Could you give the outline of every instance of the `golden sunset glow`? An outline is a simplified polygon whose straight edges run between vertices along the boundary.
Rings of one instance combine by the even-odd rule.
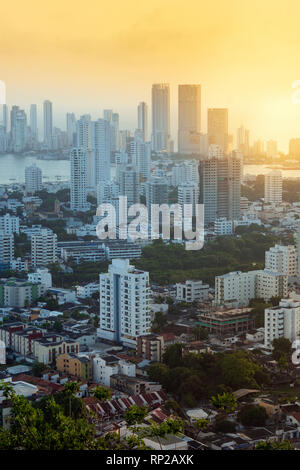
[[[19,0],[1,5],[0,30],[1,78],[7,84],[7,103],[26,107],[31,103],[41,104],[44,99],[52,100],[58,123],[64,122],[63,112],[72,111],[78,114],[88,112],[99,115],[103,108],[112,107],[121,114],[121,128],[136,127],[136,106],[140,100],[150,102],[151,84],[157,82],[168,82],[171,86],[171,127],[174,138],[177,124],[177,85],[181,83],[198,83],[202,85],[202,130],[206,129],[206,107],[229,107],[229,129],[235,136],[237,127],[243,124],[251,130],[251,138],[278,139],[280,149],[287,151],[289,138],[300,137],[300,106],[292,103],[292,83],[300,78],[300,32],[299,25],[300,3],[296,0],[216,0],[208,2],[200,0],[134,0],[107,2],[93,0],[86,2],[64,0],[48,2]]]

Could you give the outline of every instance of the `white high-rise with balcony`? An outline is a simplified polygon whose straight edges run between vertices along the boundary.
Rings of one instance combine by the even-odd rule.
[[[283,337],[290,340],[292,342],[300,337],[300,303],[291,299],[282,299],[278,306],[265,309],[265,346],[269,348],[272,344],[273,340]]]
[[[45,267],[50,264],[55,263],[57,259],[57,236],[51,229],[46,228],[41,230],[39,234],[32,235],[31,240],[31,260],[32,266],[37,267]]]
[[[271,271],[286,274],[289,276],[297,276],[297,251],[295,246],[291,245],[285,246],[280,245],[276,245],[270,248],[265,254],[265,268]]]
[[[264,199],[266,203],[281,204],[282,202],[282,174],[280,171],[276,171],[274,170],[265,175],[265,195]]]
[[[152,147],[155,152],[165,151],[169,151],[170,129],[170,89],[169,84],[154,84],[152,87]]]
[[[131,347],[135,347],[136,343],[137,337],[150,333],[151,324],[151,320],[149,308],[149,273],[144,271],[137,270],[133,265],[130,265],[128,259],[113,259],[111,264],[107,273],[100,274],[100,326],[98,330],[98,337],[104,339],[118,342]]]
[[[25,168],[25,190],[27,194],[29,193],[33,194],[37,191],[40,191],[42,188],[42,170],[34,164],[32,164],[32,165]]]
[[[87,163],[86,150],[79,148],[73,148],[70,154],[71,174],[71,210],[76,211],[83,211],[87,210],[88,206],[87,199]]]

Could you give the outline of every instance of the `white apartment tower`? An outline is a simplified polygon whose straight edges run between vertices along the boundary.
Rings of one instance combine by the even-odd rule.
[[[182,208],[183,214],[184,212],[184,204],[188,204],[192,206],[192,211],[193,217],[196,213],[196,204],[198,204],[199,198],[199,188],[197,183],[195,182],[187,182],[178,186],[178,203]]]
[[[148,141],[148,107],[147,103],[143,102],[140,102],[138,106],[138,130],[142,132],[143,140],[144,142]]]
[[[104,274],[100,274],[100,326],[98,330],[98,337],[112,341],[115,341],[134,348],[136,344],[137,337],[150,333],[151,321],[149,306],[149,273],[135,269],[135,267],[129,264],[129,259],[113,259],[108,272]]]
[[[282,202],[282,175],[280,171],[276,171],[274,170],[265,175],[265,195],[264,199],[266,203],[281,204]]]
[[[170,129],[170,89],[169,84],[153,84],[152,89],[152,147],[155,152],[169,151]]]
[[[268,348],[272,347],[273,340],[283,337],[290,340],[292,342],[297,339],[299,339],[300,333],[300,302],[289,299],[282,299],[278,306],[265,309],[265,346]]]
[[[71,210],[76,211],[83,211],[88,208],[87,197],[87,165],[86,150],[79,148],[72,149],[70,154],[71,174]]]
[[[33,234],[31,238],[31,262],[33,267],[45,267],[50,264],[56,262],[57,258],[57,235],[49,229],[46,228],[41,230],[39,234]]]
[[[40,191],[42,188],[42,170],[34,164],[32,164],[32,165],[25,168],[25,188],[26,194],[30,193],[33,194],[37,191]]]
[[[5,234],[4,232],[0,232],[0,264],[11,264],[13,260],[14,256],[14,238],[13,234],[9,235]]]
[[[4,233],[6,235],[10,235],[15,234],[13,233],[19,234],[19,217],[10,215],[11,214],[7,213],[5,215],[0,217],[0,231]]]
[[[280,245],[276,245],[270,248],[265,254],[265,268],[271,271],[286,274],[289,276],[297,276],[297,251],[295,246],[291,245],[285,246]]]

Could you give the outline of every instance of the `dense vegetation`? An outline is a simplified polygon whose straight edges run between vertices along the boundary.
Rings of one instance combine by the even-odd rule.
[[[151,282],[162,284],[174,283],[189,279],[200,279],[213,285],[215,276],[223,274],[227,272],[238,270],[244,271],[263,268],[264,264],[265,251],[275,244],[276,238],[270,235],[258,232],[247,232],[236,238],[229,236],[219,237],[213,240],[206,242],[203,249],[198,251],[187,251],[184,246],[177,244],[165,244],[162,240],[157,240],[151,245],[144,248],[141,259],[134,260],[136,267],[150,272],[150,276]]]
[[[183,403],[187,406],[196,406],[199,401],[205,400],[213,395],[225,392],[232,391],[242,388],[253,388],[258,389],[270,383],[270,378],[268,373],[257,361],[254,355],[247,351],[230,352],[214,354],[189,354],[182,356],[182,345],[178,343],[167,348],[163,358],[163,363],[159,363],[153,364],[149,367],[148,374],[151,380],[160,382],[168,392],[173,394],[178,401]]]

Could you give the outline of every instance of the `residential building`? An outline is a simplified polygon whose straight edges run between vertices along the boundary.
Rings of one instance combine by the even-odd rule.
[[[184,302],[192,302],[196,301],[196,302],[200,301],[200,302],[208,300],[209,294],[209,285],[204,283],[200,280],[188,280],[183,283],[176,283],[176,300]]]
[[[52,287],[52,276],[48,269],[42,269],[38,268],[35,272],[29,273],[28,274],[28,281],[34,283],[40,283],[45,286],[45,289],[48,289]]]
[[[42,190],[42,170],[34,164],[25,168],[25,188],[26,194],[33,194],[38,191]]]
[[[57,370],[65,374],[69,374],[75,377],[84,381],[92,381],[92,362],[90,358],[83,356],[77,355],[73,353],[63,353],[65,354],[58,355],[56,359],[56,366]]]
[[[182,208],[182,214],[187,215],[185,214],[184,213],[184,204],[191,205],[191,212],[194,217],[196,214],[196,205],[198,204],[199,200],[199,187],[197,183],[195,182],[186,182],[181,184],[178,187],[178,203]]]
[[[215,235],[219,236],[232,235],[233,231],[233,221],[228,219],[224,217],[223,218],[219,218],[215,220],[214,225],[214,229]]]
[[[45,267],[50,264],[55,263],[57,259],[56,250],[57,252],[57,235],[53,233],[51,229],[45,228],[38,234],[32,235],[31,240],[31,262],[33,267]]]
[[[100,274],[100,326],[98,330],[98,336],[101,338],[121,343],[130,347],[135,347],[138,336],[144,335],[150,332],[151,322],[149,307],[149,273],[144,271],[137,270],[134,266],[129,264],[129,259],[113,259],[108,272],[104,274]]]
[[[11,264],[14,258],[14,238],[13,234],[7,236],[4,232],[0,231],[0,265],[8,265],[8,269],[10,268],[10,264]]]
[[[223,218],[230,220],[238,220],[240,216],[241,180],[242,182],[243,164],[242,155],[237,151],[232,151],[229,156],[224,156],[221,147],[212,144],[209,148],[209,156],[199,162],[199,202],[204,205],[204,214],[205,224],[213,223],[216,219]]]
[[[297,339],[299,339],[300,331],[300,303],[291,299],[284,299],[280,301],[279,305],[265,309],[265,346],[269,348],[274,340],[282,337],[288,339],[292,342]]]
[[[43,295],[46,289],[42,284],[38,283],[33,283],[26,280],[19,279],[13,278],[4,278],[0,280],[0,306],[14,307],[23,308],[24,306],[28,306],[35,301],[42,295]]]
[[[136,371],[136,367],[134,363],[128,362],[123,360],[116,356],[107,354],[105,355],[96,355],[93,359],[93,381],[100,384],[110,387],[110,379],[112,375],[116,374],[120,374],[124,375],[128,377],[135,377]]]
[[[285,246],[276,244],[276,245],[265,252],[265,268],[271,271],[286,274],[289,276],[297,276],[297,251],[295,246],[291,245]]]
[[[0,232],[2,232],[6,235],[13,235],[14,233],[19,234],[20,227],[19,222],[19,217],[10,215],[11,214],[7,213],[6,214],[0,217]]]
[[[266,269],[264,270],[260,270],[245,272],[238,271],[225,274],[215,278],[215,301],[216,305],[221,305],[232,304],[238,307],[241,306],[247,306],[252,298],[262,298],[267,301],[272,297],[277,296],[286,297],[288,290],[288,276],[284,274],[270,271]]]
[[[136,351],[138,356],[152,362],[162,362],[162,359],[165,348],[164,339],[162,335],[154,334],[149,334],[137,337]]]
[[[265,195],[264,200],[266,203],[281,204],[282,202],[282,174],[280,171],[276,171],[274,170],[265,175]]]
[[[93,294],[98,293],[99,293],[99,283],[97,282],[95,283],[91,283],[81,286],[78,285],[76,288],[76,296],[83,299],[92,297]]]
[[[87,202],[87,156],[86,151],[80,148],[73,148],[70,153],[71,175],[71,210],[76,211],[85,211],[89,208],[89,204]]]
[[[134,395],[142,393],[151,393],[155,392],[160,391],[162,387],[160,384],[143,379],[139,377],[128,376],[121,374],[115,374],[110,377],[110,385],[112,389],[115,389],[127,394]]]

